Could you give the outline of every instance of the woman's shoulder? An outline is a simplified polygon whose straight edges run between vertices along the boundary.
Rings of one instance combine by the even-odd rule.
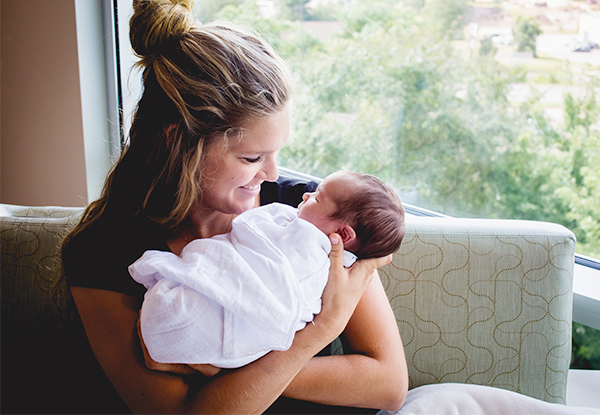
[[[319,184],[315,181],[311,181],[284,177],[280,176],[275,182],[265,182],[262,184],[260,197],[261,201],[261,206],[275,202],[281,203],[296,207],[302,200],[302,195],[307,192],[314,192]]]

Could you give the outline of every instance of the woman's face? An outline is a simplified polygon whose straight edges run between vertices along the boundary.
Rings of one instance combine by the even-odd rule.
[[[221,141],[217,140],[208,149],[203,167],[202,179],[203,187],[203,208],[228,214],[239,214],[254,207],[256,199],[260,192],[261,184],[265,181],[275,181],[278,177],[278,171],[276,163],[276,154],[288,140],[290,133],[290,108],[289,103],[282,111],[265,117],[249,120],[243,127],[242,133]]]

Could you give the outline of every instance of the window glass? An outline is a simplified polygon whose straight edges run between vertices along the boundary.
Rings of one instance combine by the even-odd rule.
[[[598,130],[599,107],[595,97],[599,86],[600,52],[593,36],[598,36],[597,21],[585,22],[598,6],[582,2],[568,2],[568,9],[522,1],[411,0],[403,1],[340,0],[222,1],[197,1],[194,12],[204,21],[226,19],[251,26],[265,36],[289,62],[297,80],[292,138],[280,155],[280,165],[321,177],[341,168],[373,173],[396,187],[405,202],[453,216],[543,220],[564,224],[577,235],[579,252],[600,258],[600,138]]]
[[[600,156],[599,107],[595,97],[600,87],[600,7],[592,2],[563,0],[537,3],[524,0],[404,0],[195,0],[194,11],[201,21],[228,20],[254,28],[288,60],[296,79],[292,138],[280,153],[279,165],[321,178],[340,168],[372,173],[396,187],[406,203],[453,216],[541,220],[563,224],[577,235],[577,253],[600,259]],[[140,73],[131,67],[136,59],[125,45],[128,38],[128,20],[132,13],[131,0],[115,0],[119,11],[120,64],[125,132],[141,91]],[[599,368],[598,330],[573,323],[573,368]]]

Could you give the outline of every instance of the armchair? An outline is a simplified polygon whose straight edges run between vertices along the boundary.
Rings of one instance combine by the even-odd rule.
[[[575,236],[563,226],[548,223],[520,221],[418,217],[408,216],[405,240],[392,263],[379,271],[396,317],[405,348],[409,370],[410,388],[433,383],[470,383],[497,387],[510,390],[552,403],[565,403],[567,378],[571,355],[572,281],[575,245]]]
[[[572,278],[575,238],[571,232],[559,225],[535,222],[418,217],[410,215],[407,219],[407,230],[403,244],[392,263],[379,271],[396,317],[405,347],[409,370],[411,388],[432,383],[469,383],[499,387],[550,402],[564,403],[571,344],[571,306]],[[9,413],[110,412],[109,404],[87,387],[89,374],[100,370],[97,364],[79,359],[79,349],[87,347],[78,315],[61,274],[59,255],[60,238],[75,225],[84,209],[78,208],[44,207],[34,208],[0,204],[2,335],[2,381],[3,411]],[[84,406],[64,408],[75,393]]]

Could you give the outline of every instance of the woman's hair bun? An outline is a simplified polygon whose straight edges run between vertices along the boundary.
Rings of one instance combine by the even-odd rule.
[[[192,0],[133,0],[134,13],[130,21],[130,41],[135,52],[140,58],[161,53],[165,45],[169,45],[185,36],[197,22],[192,12]]]

